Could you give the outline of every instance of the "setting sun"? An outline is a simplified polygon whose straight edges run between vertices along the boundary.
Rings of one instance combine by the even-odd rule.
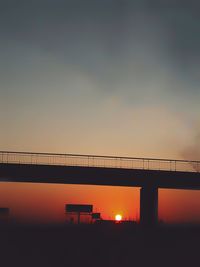
[[[118,213],[115,217],[116,222],[117,221],[121,221],[122,220],[122,216],[119,214]]]

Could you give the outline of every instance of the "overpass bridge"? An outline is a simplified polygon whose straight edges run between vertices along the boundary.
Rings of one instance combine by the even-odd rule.
[[[125,186],[140,187],[140,222],[146,225],[151,225],[157,223],[158,203],[158,188],[200,190],[200,161],[142,158],[122,157],[104,156],[90,155],[68,154],[37,153],[25,152],[20,152],[0,151],[0,182],[20,182],[43,183],[68,184],[106,185],[117,186]]]

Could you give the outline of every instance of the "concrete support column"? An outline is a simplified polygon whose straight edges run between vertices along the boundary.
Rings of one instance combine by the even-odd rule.
[[[145,226],[153,226],[157,224],[158,220],[158,188],[154,186],[148,185],[149,186],[145,186],[140,189],[140,223]]]

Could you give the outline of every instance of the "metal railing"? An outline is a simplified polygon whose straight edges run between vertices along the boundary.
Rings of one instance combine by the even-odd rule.
[[[90,155],[68,154],[39,153],[23,152],[0,151],[0,163],[21,164],[59,165],[66,166],[81,166],[94,167],[117,168],[132,169],[155,170],[171,171],[194,172],[200,172],[200,161],[178,160],[164,159],[142,158],[123,157],[105,156]]]

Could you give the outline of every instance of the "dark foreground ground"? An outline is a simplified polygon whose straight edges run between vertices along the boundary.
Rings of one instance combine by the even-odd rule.
[[[0,228],[0,266],[4,267],[9,266],[29,267],[62,266],[152,266],[200,266],[200,227],[190,227],[176,226],[166,227],[162,226],[153,230],[149,230],[138,226],[114,224],[112,225],[101,225],[63,226],[6,226]]]

